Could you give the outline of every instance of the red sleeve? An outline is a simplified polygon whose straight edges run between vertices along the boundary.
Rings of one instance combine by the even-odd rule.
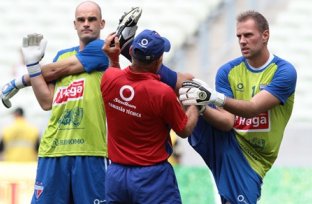
[[[164,115],[164,119],[170,126],[175,132],[181,132],[185,127],[187,123],[188,118],[187,117],[173,90],[171,89],[169,89],[167,95],[166,93],[164,99],[163,103],[164,111],[163,110]]]

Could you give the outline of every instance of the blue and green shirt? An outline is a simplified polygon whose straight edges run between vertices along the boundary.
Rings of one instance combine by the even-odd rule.
[[[76,56],[83,66],[86,72],[80,74],[67,76],[56,81],[54,93],[53,103],[50,120],[42,138],[39,150],[39,157],[83,156],[103,156],[107,157],[106,128],[106,117],[100,89],[100,84],[103,71],[108,67],[108,60],[106,56],[101,50],[104,42],[103,40],[96,40],[91,42],[81,51],[79,51],[79,46],[59,51],[53,61],[59,61],[74,55]]]
[[[216,78],[216,90],[224,94],[228,97],[234,98],[240,100],[249,100],[255,95],[262,90],[266,90],[280,100],[280,104],[271,109],[252,118],[245,118],[238,116],[235,117],[235,123],[234,128],[236,136],[242,151],[252,168],[262,177],[271,167],[277,157],[285,129],[291,115],[293,109],[296,81],[296,70],[290,63],[276,56],[271,55],[272,60],[263,67],[255,69],[249,66],[245,58],[243,57],[238,58],[222,66],[218,71]]]

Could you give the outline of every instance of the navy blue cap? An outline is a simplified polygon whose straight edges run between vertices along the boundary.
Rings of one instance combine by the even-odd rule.
[[[134,40],[132,44],[132,56],[136,59],[143,61],[152,61],[158,59],[164,52],[168,52],[169,51],[171,46],[169,40],[165,38],[160,36],[156,31],[148,30],[146,29],[137,35]]]

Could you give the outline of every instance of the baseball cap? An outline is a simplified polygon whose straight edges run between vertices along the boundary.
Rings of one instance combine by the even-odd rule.
[[[150,30],[146,29],[147,30],[144,30],[135,37],[133,42],[132,45],[132,56],[136,59],[140,60],[141,61],[152,61],[158,59],[164,52],[168,52],[169,51],[171,46],[169,40],[163,37],[162,37],[155,31]]]

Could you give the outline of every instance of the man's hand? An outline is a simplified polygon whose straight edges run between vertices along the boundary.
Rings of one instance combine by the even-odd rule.
[[[187,81],[183,82],[182,86],[183,87],[179,89],[179,99],[182,103],[184,105],[201,105],[214,104],[217,106],[222,106],[224,105],[225,95],[218,92],[212,89],[204,82],[198,79],[194,79],[191,81]]]
[[[110,66],[117,67],[119,68],[119,56],[121,51],[120,46],[119,40],[116,34],[117,33],[111,33],[113,34],[109,34],[106,39],[104,45],[102,49],[103,51],[107,56],[109,58]],[[113,42],[115,43],[112,43]]]
[[[11,98],[20,90],[18,89],[24,88],[26,85],[23,79],[23,77],[15,79],[14,79],[4,85],[1,89],[0,97],[1,97],[2,102],[6,108],[10,108],[12,104],[11,105],[10,98]]]
[[[41,73],[41,69],[39,63],[42,58],[43,58],[47,43],[47,42],[44,38],[43,40],[43,35],[39,34],[30,34],[23,38],[22,52],[27,69],[30,76],[30,77],[34,77],[40,75]]]

